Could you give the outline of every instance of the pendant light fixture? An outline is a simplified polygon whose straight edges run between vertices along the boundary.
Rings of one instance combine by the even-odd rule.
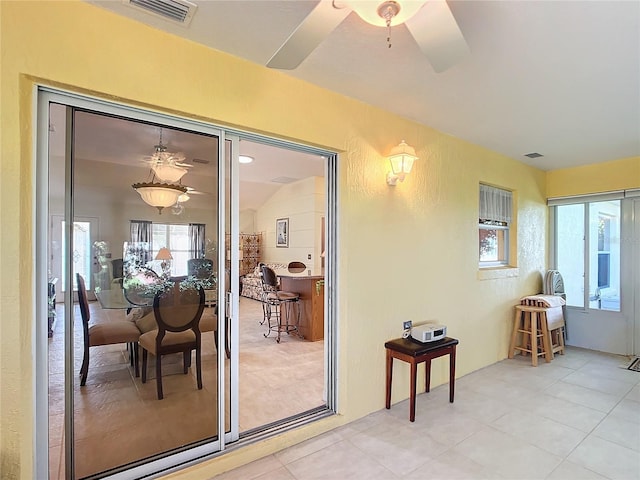
[[[179,197],[187,192],[187,188],[181,185],[177,185],[165,183],[159,183],[151,181],[153,182],[136,183],[131,186],[140,194],[143,201],[149,205],[157,208],[161,215],[163,208],[172,206],[177,202]]]
[[[160,136],[159,143],[154,146],[155,151],[150,160],[151,167],[157,177],[162,181],[173,183],[178,182],[187,172],[185,161],[185,155],[182,153],[172,153],[167,151],[167,146],[162,143],[162,128],[160,128]]]
[[[185,186],[176,184],[187,172],[182,163],[185,158],[182,153],[175,154],[167,151],[167,147],[162,142],[162,129],[161,127],[159,143],[155,147],[155,151],[148,162],[151,164],[152,177],[150,182],[135,183],[132,186],[140,195],[144,202],[151,206],[156,207],[161,215],[163,209],[176,204],[180,196],[186,194],[188,189]],[[161,181],[157,182],[156,177]]]

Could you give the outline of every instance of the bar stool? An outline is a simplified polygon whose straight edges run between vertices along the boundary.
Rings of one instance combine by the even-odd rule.
[[[551,362],[553,353],[551,346],[551,337],[549,333],[546,314],[547,308],[523,305],[516,305],[514,322],[509,351],[508,358],[513,359],[517,350],[523,354],[530,353],[532,358],[532,365],[538,367],[538,356],[544,356],[546,363]]]

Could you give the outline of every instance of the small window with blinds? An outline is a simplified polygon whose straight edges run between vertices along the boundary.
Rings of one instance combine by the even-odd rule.
[[[479,194],[479,267],[490,267],[505,266],[509,264],[509,230],[512,219],[513,196],[511,191],[506,190],[486,185],[480,183]]]

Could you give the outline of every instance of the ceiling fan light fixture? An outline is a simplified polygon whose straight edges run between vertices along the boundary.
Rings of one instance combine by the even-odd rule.
[[[175,183],[179,181],[187,172],[187,169],[180,166],[180,163],[185,161],[185,157],[183,153],[172,153],[167,151],[167,146],[162,143],[162,128],[160,128],[160,136],[159,143],[154,146],[155,152],[151,157],[149,162],[154,173],[161,181]]]
[[[187,192],[187,188],[180,185],[174,185],[163,183],[145,182],[143,183],[135,183],[132,186],[140,195],[144,202],[151,206],[158,208],[159,214],[162,213],[163,208],[169,207],[177,203],[179,197]]]
[[[426,2],[423,0],[388,0],[384,1],[376,0],[345,0],[343,3],[349,8],[354,11],[366,22],[374,26],[387,27],[401,24],[415,15]]]
[[[166,182],[170,182],[174,183],[179,181],[187,172],[187,170],[174,164],[166,163],[162,164],[153,165],[152,169],[156,176],[161,180]]]

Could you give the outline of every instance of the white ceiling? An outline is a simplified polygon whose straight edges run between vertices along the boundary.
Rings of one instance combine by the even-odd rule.
[[[386,46],[386,30],[366,24],[354,13],[350,14],[291,75],[396,113],[460,138],[545,170],[574,166],[640,155],[640,1],[487,1],[448,1],[472,54],[451,69],[439,74],[435,73],[404,25],[391,28],[392,49]],[[91,1],[104,8],[171,33],[264,65],[318,1],[212,1],[192,0],[199,6],[188,28],[149,14],[119,1]],[[534,152],[542,154],[543,158],[529,159],[523,155]]]
[[[150,166],[145,162],[154,152],[154,146],[159,143],[161,131],[159,126],[92,113],[78,112],[75,117],[73,150],[77,168],[75,180],[96,191],[100,189],[118,197],[122,201],[139,202],[139,196],[131,187],[132,183],[150,181]],[[285,178],[292,182],[314,176],[324,177],[325,173],[326,159],[320,156],[244,140],[240,140],[239,153],[254,157],[252,164],[239,164],[239,210],[257,209],[282,186],[281,178]],[[162,131],[162,143],[173,153],[182,152],[185,156],[185,163],[192,165],[183,178],[183,184],[194,188],[204,195],[192,195],[187,206],[198,206],[202,208],[209,204],[217,190],[217,137],[208,136],[164,127]],[[50,186],[52,195],[62,198],[64,191],[65,107],[53,104],[50,113],[50,160],[53,166],[51,170],[54,180]]]

